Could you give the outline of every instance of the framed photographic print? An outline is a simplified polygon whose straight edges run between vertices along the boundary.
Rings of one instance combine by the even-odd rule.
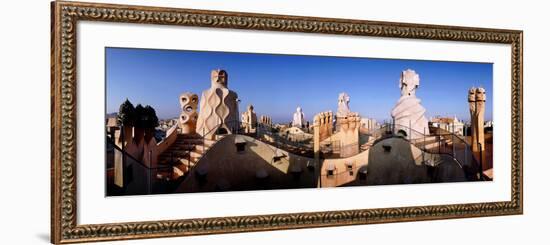
[[[522,177],[522,31],[310,17],[57,1],[52,3],[52,190],[51,243],[66,243],[364,224],[518,214],[523,212]]]

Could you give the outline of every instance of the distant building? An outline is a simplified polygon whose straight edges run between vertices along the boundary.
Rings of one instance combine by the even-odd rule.
[[[169,129],[174,125],[177,123],[177,119],[165,119],[163,120],[159,120],[159,124],[156,129],[163,131],[167,131]]]
[[[361,123],[361,127],[367,130],[371,130],[374,129],[379,128],[380,125],[378,123],[375,119],[367,118],[361,118],[360,125]]]
[[[433,127],[437,127],[452,133],[459,135],[463,135],[464,129],[464,122],[458,120],[455,115],[455,117],[454,118],[448,117],[438,117],[432,118],[431,117],[430,122]]]

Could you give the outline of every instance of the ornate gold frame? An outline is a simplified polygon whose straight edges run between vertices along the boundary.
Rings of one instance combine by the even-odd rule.
[[[522,97],[523,31],[417,24],[323,18],[199,10],[56,1],[51,4],[52,27],[51,50],[51,238],[51,243],[65,243],[179,236],[207,234],[334,226],[487,216],[521,214],[523,210],[522,150],[523,146]],[[385,37],[511,44],[512,128],[511,132],[511,201],[389,208],[259,215],[247,216],[137,222],[84,225],[77,225],[76,127],[77,45],[77,21],[118,22],[242,29]]]

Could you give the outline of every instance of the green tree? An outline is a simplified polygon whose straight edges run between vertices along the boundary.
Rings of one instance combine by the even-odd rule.
[[[144,107],[140,104],[138,104],[135,109],[136,118],[136,122],[135,126],[139,128],[153,129],[159,125],[159,120],[156,114],[156,111],[152,107],[148,105]]]
[[[132,103],[127,99],[119,106],[119,111],[117,116],[117,120],[119,125],[132,126],[139,128],[156,128],[159,124],[159,120],[157,116],[154,108],[148,105],[144,107],[140,104],[138,104],[134,107]]]
[[[117,117],[117,121],[119,125],[130,126],[134,126],[135,122],[135,118],[136,114],[135,113],[135,109],[132,103],[127,99],[120,105],[119,110]]]
[[[135,108],[136,121],[134,126],[138,128],[146,128],[147,121],[147,117],[145,109],[141,104],[137,104]]]
[[[148,105],[146,106],[145,106],[144,110],[147,118],[145,124],[146,128],[156,128],[159,124],[159,120],[156,114],[156,112],[154,108]]]

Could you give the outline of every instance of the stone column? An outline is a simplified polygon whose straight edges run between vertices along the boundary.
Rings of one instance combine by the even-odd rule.
[[[245,130],[245,133],[255,133],[256,131],[257,117],[255,111],[254,113],[254,109],[253,105],[249,105],[247,108],[247,111],[243,112],[242,116],[243,122],[243,126]]]
[[[359,153],[359,135],[360,121],[361,119],[358,114],[354,113],[350,113],[347,117],[340,119],[340,157],[344,158],[355,155]]]
[[[260,118],[260,122],[265,125],[268,126],[272,126],[272,122],[270,117],[265,115],[262,115]]]
[[[326,111],[328,112],[323,112],[318,114],[319,119],[319,123],[320,133],[319,131],[320,137],[320,141],[322,141],[332,136],[333,130],[333,115],[332,111]]]
[[[318,181],[317,183],[318,187],[321,185],[320,180],[321,180],[320,171],[321,168],[320,163],[320,141],[321,143],[320,136],[320,125],[321,119],[319,114],[314,117],[313,124],[313,128],[314,134],[313,132],[314,152],[314,165],[316,169],[315,171],[320,174],[317,175]]]
[[[121,134],[116,137],[115,142],[118,147],[128,152],[128,150],[135,152],[135,144],[133,144],[133,127],[129,126],[124,126],[119,133]],[[114,155],[114,184],[122,188],[125,186],[124,173],[125,168],[124,163],[124,154],[116,149]]]
[[[469,91],[468,99],[471,118],[471,147],[473,152],[478,152],[484,150],[485,141],[484,136],[484,117],[486,97],[485,90],[480,87],[478,88],[471,88]]]
[[[471,145],[471,149],[474,153],[478,151],[477,142],[477,122],[476,105],[477,107],[476,100],[476,89],[472,87],[468,92],[468,101],[470,114],[471,118],[470,123],[470,129]]]
[[[476,116],[477,142],[481,148],[477,150],[481,151],[484,151],[485,147],[484,126],[484,118],[485,108],[486,96],[484,88],[479,87],[476,91]]]

